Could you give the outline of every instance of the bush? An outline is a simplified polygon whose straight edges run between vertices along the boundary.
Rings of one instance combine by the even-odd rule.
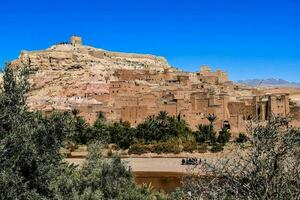
[[[198,148],[197,149],[199,153],[206,153],[208,149],[206,144],[201,144],[203,145],[198,145]]]
[[[181,152],[181,148],[180,148],[178,143],[173,141],[168,141],[166,142],[162,142],[154,144],[153,143],[153,148],[152,152],[159,154],[164,153],[172,153],[179,154]]]
[[[226,128],[223,128],[219,133],[219,135],[217,139],[217,143],[218,142],[222,144],[227,144],[225,143],[229,142],[231,135],[230,131]]]
[[[196,141],[190,141],[183,143],[183,150],[184,152],[188,152],[192,153],[196,150],[198,149],[198,145]]]
[[[134,144],[130,146],[128,153],[131,154],[135,154],[139,155],[151,152],[152,151],[151,146],[139,143],[138,144]]]
[[[212,153],[216,153],[220,152],[224,150],[223,145],[219,144],[215,144],[215,146],[214,144],[210,150]]]
[[[202,162],[199,166],[199,171],[203,172],[200,176],[187,179],[183,184],[185,193],[189,199],[242,199],[263,200],[272,199],[276,200],[283,199],[289,199],[294,200],[299,199],[300,173],[300,156],[299,152],[300,144],[300,130],[289,127],[289,118],[271,117],[266,124],[260,124],[249,127],[249,134],[251,134],[251,140],[253,144],[251,150],[243,151],[239,151],[235,154],[226,158],[224,157],[218,161],[210,161]],[[202,181],[204,176],[213,178],[212,180]]]
[[[237,137],[235,141],[238,143],[244,143],[248,141],[249,141],[249,139],[244,133],[240,133],[238,139]]]
[[[133,128],[131,128],[130,124],[127,122],[120,122],[118,123],[116,122],[108,126],[107,130],[108,130],[110,137],[110,143],[112,143],[117,144],[120,148],[124,149],[128,149],[129,148],[131,143],[133,142],[135,134],[135,129]]]
[[[128,152],[130,154],[135,154],[139,155],[147,153],[155,153],[159,154],[166,153],[173,153],[177,154],[181,152],[181,148],[178,142],[171,140],[170,141],[155,143],[148,144],[140,143],[131,145]]]

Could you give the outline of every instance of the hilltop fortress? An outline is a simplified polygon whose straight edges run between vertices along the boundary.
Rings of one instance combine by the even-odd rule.
[[[166,111],[171,115],[184,119],[193,130],[199,124],[208,124],[206,116],[214,113],[217,117],[215,124],[219,129],[226,125],[231,127],[232,132],[237,133],[245,131],[247,120],[257,119],[263,121],[268,119],[272,114],[282,116],[293,115],[297,125],[300,118],[299,108],[289,98],[289,93],[267,93],[263,90],[239,85],[229,81],[227,74],[220,70],[213,72],[208,66],[202,66],[198,72],[194,73],[184,72],[171,67],[164,58],[150,55],[133,54],[112,52],[83,45],[81,37],[72,37],[69,43],[61,43],[41,51],[23,51],[17,60],[13,61],[11,66],[16,68],[22,64],[28,66],[33,73],[30,77],[31,89],[28,95],[28,104],[32,110],[42,110],[46,115],[56,110],[61,111],[67,111],[75,108],[80,110],[80,114],[88,121],[92,123],[96,118],[98,111],[104,112],[108,121],[127,121],[134,126],[140,123],[148,116],[157,114],[161,111]]]

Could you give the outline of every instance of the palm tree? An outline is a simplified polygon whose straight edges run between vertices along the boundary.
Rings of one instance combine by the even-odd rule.
[[[210,123],[210,125],[214,125],[213,124],[215,121],[217,117],[215,114],[209,114],[207,117],[207,118]]]
[[[167,119],[168,115],[169,114],[165,111],[160,111],[157,117],[157,119],[162,120],[163,120],[163,121]]]
[[[80,112],[78,109],[72,109],[72,111],[71,111],[73,115],[73,116],[77,117]]]
[[[163,128],[167,127],[169,123],[169,119],[168,114],[166,111],[160,111],[160,112],[157,117],[156,120],[157,118],[158,127],[156,128]]]
[[[104,121],[106,121],[105,114],[104,112],[100,111],[97,113],[97,120]]]

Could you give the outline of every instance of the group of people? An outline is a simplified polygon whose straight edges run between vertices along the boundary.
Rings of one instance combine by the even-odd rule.
[[[195,158],[184,158],[183,160],[182,158],[181,165],[197,165],[201,164],[201,159]]]

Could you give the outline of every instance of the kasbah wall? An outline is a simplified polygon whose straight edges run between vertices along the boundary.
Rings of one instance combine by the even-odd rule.
[[[177,117],[186,121],[192,129],[196,129],[196,126],[200,124],[208,124],[207,116],[212,114],[218,117],[214,124],[217,129],[221,129],[225,124],[229,124],[232,132],[235,133],[245,132],[247,121],[257,119],[255,120],[264,121],[268,119],[273,115],[287,117],[291,112],[290,107],[289,94],[268,94],[248,96],[230,96],[243,89],[243,86],[237,86],[230,82],[226,73],[221,71],[212,72],[209,68],[205,66],[195,75],[199,83],[191,82],[189,73],[169,73],[166,71],[162,73],[158,72],[148,71],[120,70],[116,71],[117,81],[111,81],[109,84],[109,92],[106,100],[110,103],[110,107],[106,104],[99,106],[90,106],[90,109],[86,108],[79,108],[83,116],[92,123],[95,119],[97,112],[103,111],[109,120],[116,121],[128,121],[131,125],[136,126],[144,121],[147,116],[156,115],[161,111],[166,111],[169,115]],[[151,87],[148,82],[158,83],[161,87]],[[104,99],[103,95],[94,95],[94,99]]]

